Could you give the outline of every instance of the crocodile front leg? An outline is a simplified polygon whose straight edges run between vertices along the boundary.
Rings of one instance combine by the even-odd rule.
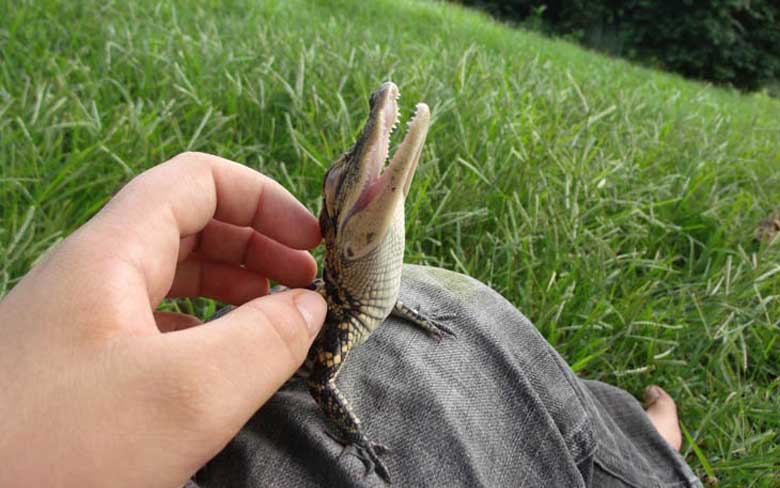
[[[408,321],[421,328],[439,341],[443,340],[443,335],[446,334],[455,337],[456,335],[452,330],[439,322],[424,316],[420,312],[406,305],[399,300],[396,303],[391,312],[392,315]]]

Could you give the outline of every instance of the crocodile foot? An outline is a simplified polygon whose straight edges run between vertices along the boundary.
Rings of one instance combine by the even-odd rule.
[[[365,475],[367,476],[374,472],[387,483],[391,483],[389,471],[379,456],[388,452],[388,448],[381,444],[370,442],[366,445],[353,444],[356,457],[362,461],[366,469]]]
[[[438,342],[442,342],[444,334],[457,337],[454,331],[440,322],[424,316],[421,312],[410,307],[399,301],[397,301],[391,313],[395,316],[407,320],[420,327],[432,336],[436,338]]]
[[[364,437],[358,440],[352,441],[343,438],[329,431],[325,431],[327,435],[343,446],[342,455],[352,454],[362,461],[366,469],[365,476],[367,476],[374,472],[387,483],[391,483],[390,475],[387,468],[379,457],[389,452],[389,448],[382,444],[369,441]]]

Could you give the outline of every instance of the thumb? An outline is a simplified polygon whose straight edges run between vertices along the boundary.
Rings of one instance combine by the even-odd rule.
[[[290,290],[252,300],[218,319],[200,326],[157,336],[160,340],[155,351],[151,351],[152,362],[164,361],[159,371],[167,371],[168,383],[177,384],[176,391],[183,391],[185,398],[169,399],[176,404],[186,403],[186,412],[179,421],[195,425],[181,425],[181,427],[208,431],[210,439],[217,443],[226,443],[241,427],[301,365],[325,318],[326,306],[324,299],[317,293],[306,290]]]

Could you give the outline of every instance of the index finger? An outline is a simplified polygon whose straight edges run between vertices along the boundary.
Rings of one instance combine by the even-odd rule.
[[[239,226],[251,227],[270,238],[295,249],[310,249],[317,246],[321,238],[317,219],[288,191],[274,180],[247,167],[220,157],[204,153],[188,152],[179,155],[166,162],[151,169],[141,175],[122,191],[130,193],[142,193],[150,207],[159,210],[167,207],[173,212],[181,236],[191,235],[202,230],[211,218]]]
[[[321,236],[317,219],[283,187],[273,180],[249,168],[216,156],[200,153],[184,153],[141,174],[125,186],[106,206],[96,219],[112,229],[121,230],[131,262],[142,267],[151,295],[164,296],[173,278],[177,261],[179,242],[182,237],[195,234],[204,228],[212,218],[239,226],[248,226],[284,245],[297,249],[311,249],[319,243]],[[142,245],[140,249],[132,243]]]

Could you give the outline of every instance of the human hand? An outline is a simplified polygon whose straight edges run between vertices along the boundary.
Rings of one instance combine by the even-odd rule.
[[[0,303],[0,486],[118,486],[179,487],[202,465],[216,454],[251,416],[298,369],[326,314],[325,300],[312,291],[294,290],[267,296],[267,276],[293,287],[308,284],[316,274],[316,262],[306,250],[315,247],[321,239],[317,220],[280,185],[250,169],[208,154],[185,153],[138,176],[120,191],[103,210],[44,257]],[[192,316],[154,311],[164,297],[207,296],[241,306],[225,316],[203,326]]]

